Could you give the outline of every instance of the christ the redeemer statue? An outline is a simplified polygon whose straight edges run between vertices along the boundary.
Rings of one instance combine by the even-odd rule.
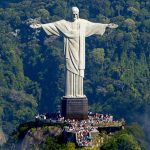
[[[85,66],[85,38],[95,34],[98,35],[103,35],[107,27],[112,28],[117,28],[118,25],[110,23],[111,24],[94,23],[84,19],[79,18],[79,9],[76,7],[72,7],[72,15],[73,17],[72,21],[62,20],[51,23],[43,24],[33,24],[29,26],[35,29],[38,28],[43,28],[45,32],[49,35],[63,36],[64,38],[64,52],[66,63],[66,82],[65,93],[65,97],[85,97],[83,90],[83,82]]]
[[[64,38],[64,53],[66,61],[66,80],[65,93],[65,97],[84,97],[83,88],[83,82],[85,66],[85,37],[88,37],[94,34],[99,35],[103,35],[107,27],[111,28],[115,28],[118,26],[115,24],[109,23],[111,24],[94,23],[84,19],[80,19],[79,16],[79,9],[76,7],[72,7],[72,12],[73,20],[71,21],[62,20],[51,23],[43,24],[34,24],[30,25],[30,27],[35,28],[43,28],[45,32],[49,35],[63,36]]]

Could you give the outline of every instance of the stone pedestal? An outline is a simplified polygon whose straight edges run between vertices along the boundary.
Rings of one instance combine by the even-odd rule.
[[[65,117],[67,119],[72,119],[83,120],[88,118],[88,101],[86,97],[79,97],[75,98],[63,97],[62,101],[62,105],[61,106],[62,112],[61,112],[63,117]]]

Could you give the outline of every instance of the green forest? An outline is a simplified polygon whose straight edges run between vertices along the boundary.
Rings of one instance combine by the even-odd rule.
[[[65,78],[65,60],[63,50],[63,37],[47,36],[43,30],[34,30],[30,28],[28,22],[32,19],[37,19],[38,22],[44,23],[53,22],[58,20],[70,18],[70,7],[77,6],[80,10],[80,18],[86,19],[93,22],[108,23],[115,23],[120,26],[114,30],[108,29],[103,36],[93,36],[86,39],[86,65],[84,83],[84,94],[88,97],[89,105],[89,110],[93,112],[106,113],[112,114],[115,119],[124,118],[128,124],[135,122],[139,124],[145,133],[147,142],[150,143],[149,129],[150,123],[150,38],[150,0],[92,0],[92,3],[88,0],[6,0],[1,0],[0,3],[0,134],[4,133],[8,138],[20,123],[31,121],[37,113],[52,112],[60,110],[60,106],[61,98],[64,94]]]

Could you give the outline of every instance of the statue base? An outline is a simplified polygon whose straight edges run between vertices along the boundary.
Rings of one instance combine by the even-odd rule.
[[[88,119],[88,101],[86,97],[63,97],[61,104],[62,113],[61,111],[62,116],[66,119],[72,119],[81,120]]]

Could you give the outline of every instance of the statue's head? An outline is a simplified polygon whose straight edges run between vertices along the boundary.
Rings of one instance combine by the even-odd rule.
[[[72,7],[72,14],[74,21],[78,19],[79,17],[79,9],[76,7]]]

